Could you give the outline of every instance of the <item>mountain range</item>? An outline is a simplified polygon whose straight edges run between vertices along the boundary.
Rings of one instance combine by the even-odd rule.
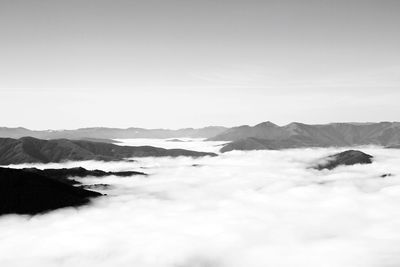
[[[307,124],[296,122],[283,126],[279,126],[268,121],[252,126],[246,125],[230,128],[215,126],[206,127],[197,129],[189,128],[175,130],[163,129],[146,129],[133,127],[125,129],[100,127],[94,128],[83,128],[74,130],[44,131],[35,131],[24,128],[12,128],[0,127],[0,137],[17,138],[22,138],[20,142],[24,143],[28,142],[21,137],[28,136],[53,141],[49,145],[54,147],[54,142],[60,143],[60,147],[64,147],[67,143],[75,148],[68,148],[67,151],[79,151],[76,155],[72,154],[59,160],[71,159],[72,160],[97,159],[109,160],[110,153],[93,155],[93,151],[81,152],[82,145],[86,151],[88,146],[81,142],[93,142],[104,143],[110,144],[118,141],[112,139],[137,138],[205,138],[209,141],[225,141],[229,142],[221,148],[220,152],[226,152],[234,150],[256,150],[310,147],[344,147],[364,145],[380,145],[395,148],[400,146],[400,122],[354,123]],[[123,152],[123,156],[130,155],[137,156],[144,155],[155,156],[172,155],[154,147],[145,151],[138,149],[134,152]],[[3,145],[6,141],[2,140],[0,144],[0,153]],[[4,157],[0,154],[0,164],[4,161]],[[22,148],[16,145],[17,153],[22,154],[17,150]],[[121,157],[110,156],[116,160]],[[119,147],[117,154],[121,154]],[[175,155],[181,154],[175,151]],[[30,145],[24,145],[25,148]],[[59,159],[50,159],[51,161]],[[8,140],[7,142],[15,142]]]
[[[26,163],[45,163],[71,161],[96,160],[109,161],[123,160],[132,157],[157,157],[168,156],[172,157],[183,156],[197,157],[206,156],[216,156],[212,153],[199,152],[181,149],[167,149],[149,146],[120,146],[108,143],[94,142],[90,141],[62,139],[48,140],[44,140],[31,137],[24,137],[19,139],[5,138],[0,138],[0,165],[4,165]]]
[[[227,127],[213,126],[195,129],[196,128],[187,128],[175,130],[165,129],[146,129],[133,127],[125,129],[100,127],[86,128],[82,128],[74,130],[46,130],[42,131],[32,130],[20,127],[16,128],[0,127],[0,137],[19,138],[27,136],[43,139],[77,139],[94,140],[96,139],[104,141],[108,139],[154,138],[161,138],[159,139],[185,137],[192,138],[209,138],[219,134],[228,129]]]
[[[270,122],[265,122],[252,126],[245,125],[231,128],[207,140],[212,141],[232,141],[221,148],[221,152],[225,152],[235,150],[253,150],[294,148],[307,147],[343,147],[365,145],[396,146],[400,144],[400,122],[362,123],[337,123],[312,125],[294,122],[284,126],[279,126]]]

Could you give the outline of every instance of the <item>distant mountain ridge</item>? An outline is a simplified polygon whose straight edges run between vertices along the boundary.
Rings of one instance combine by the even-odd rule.
[[[45,163],[71,161],[94,160],[111,161],[122,160],[131,157],[160,157],[167,156],[171,157],[184,156],[196,157],[207,156],[215,156],[215,154],[181,149],[167,149],[149,146],[122,146],[106,143],[78,140],[59,139],[51,140],[44,140],[31,137],[24,137],[19,139],[5,138],[0,138],[0,165],[18,164],[25,163]]]
[[[34,131],[24,128],[12,128],[0,127],[0,137],[20,138],[27,136],[43,139],[65,139],[91,141],[102,143],[113,143],[113,139],[136,138],[178,138],[182,137],[197,138],[207,138],[208,141],[230,141],[230,143],[222,147],[221,152],[225,152],[233,150],[252,150],[275,149],[310,147],[326,147],[333,146],[340,147],[364,145],[380,145],[390,147],[400,147],[400,122],[357,123],[359,122],[343,123],[317,124],[313,125],[295,122],[289,124],[284,126],[280,126],[268,121],[252,126],[246,125],[230,128],[215,126],[206,127],[197,129],[189,128],[176,130],[158,129],[129,128],[125,129],[100,127],[90,128],[83,128],[75,130],[45,131]]]
[[[27,136],[43,139],[100,139],[111,139],[144,138],[177,138],[181,137],[196,138],[209,138],[215,136],[228,129],[220,126],[210,126],[196,129],[194,128],[187,128],[175,130],[165,129],[152,129],[134,128],[134,127],[125,129],[101,127],[83,128],[72,130],[48,130],[40,131],[32,130],[20,127],[14,128],[0,127],[0,137],[19,138]]]
[[[335,146],[339,147],[363,145],[371,145],[394,146],[400,144],[400,122],[362,123],[336,123],[311,125],[300,123],[293,123],[283,126],[279,126],[269,122],[265,122],[252,127],[248,125],[230,128],[217,136],[207,139],[211,141],[233,141],[221,148],[221,152],[225,152],[233,150],[251,150],[278,149],[302,147],[324,147]]]

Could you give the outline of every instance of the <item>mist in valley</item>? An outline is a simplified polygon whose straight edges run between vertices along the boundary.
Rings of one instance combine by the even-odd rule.
[[[49,164],[26,164],[9,167],[20,167],[56,168],[81,166],[88,169],[99,169],[107,171],[121,171],[132,170],[146,172],[149,176],[117,177],[113,176],[78,178],[83,184],[110,184],[100,192],[108,195],[93,200],[90,205],[77,208],[67,208],[32,217],[28,216],[7,215],[0,218],[0,266],[78,266],[205,267],[282,266],[375,267],[392,267],[400,265],[400,212],[398,206],[400,202],[400,150],[375,147],[362,147],[361,150],[374,156],[373,164],[366,165],[342,166],[332,170],[317,171],[311,167],[322,158],[345,149],[341,148],[295,149],[276,151],[237,151],[221,154],[217,157],[189,158],[135,158],[133,162],[100,162],[92,161]],[[217,151],[222,142],[204,142],[200,140],[185,140],[190,142],[174,142],[173,147],[196,148],[200,151]],[[156,143],[165,147],[172,146],[169,140],[148,140],[148,144]],[[384,178],[380,176],[389,173],[393,175]],[[128,140],[122,145],[134,142]]]

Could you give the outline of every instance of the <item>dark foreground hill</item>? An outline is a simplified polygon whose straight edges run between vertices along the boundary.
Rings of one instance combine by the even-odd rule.
[[[322,159],[323,163],[321,163],[315,166],[315,169],[322,170],[322,169],[326,169],[331,170],[339,166],[344,165],[367,164],[373,163],[372,162],[373,156],[372,156],[361,151],[355,150],[348,150],[343,152],[332,155],[324,159]]]
[[[86,204],[91,200],[89,198],[101,196],[101,194],[96,192],[78,188],[58,180],[36,173],[29,172],[22,170],[6,168],[0,168],[0,215],[13,213],[20,214],[31,214],[31,215],[65,207],[74,207]]]
[[[131,157],[159,157],[168,156],[172,157],[183,156],[199,157],[204,156],[216,156],[212,153],[199,152],[181,149],[166,149],[148,146],[122,146],[106,143],[77,140],[60,139],[54,140],[43,140],[30,137],[24,137],[19,139],[4,138],[0,138],[0,165],[4,165],[26,163],[45,163],[71,161],[94,160],[110,161],[121,160]]]
[[[247,126],[234,127],[208,140],[215,141],[232,141],[232,143],[228,144],[221,149],[222,153],[233,150],[253,150],[294,148],[305,147],[324,147],[335,146],[339,147],[363,145],[371,145],[394,146],[400,144],[400,123],[396,122],[366,123],[336,123],[321,125],[310,125],[299,123],[294,123],[284,126],[278,126],[270,122],[264,122],[253,127]]]

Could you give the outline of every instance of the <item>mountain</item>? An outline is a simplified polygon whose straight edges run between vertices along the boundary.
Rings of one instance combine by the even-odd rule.
[[[131,157],[157,157],[168,156],[172,157],[183,156],[199,157],[204,156],[217,156],[213,153],[199,152],[181,149],[166,149],[148,146],[122,146],[106,143],[77,140],[60,139],[54,140],[44,140],[31,137],[24,137],[19,139],[5,138],[0,138],[0,165],[18,164],[25,163],[45,163],[71,161],[96,160],[109,161],[122,160]]]
[[[329,156],[327,158],[323,159],[323,163],[318,164],[315,168],[316,169],[321,170],[326,169],[331,170],[339,166],[344,165],[366,164],[368,164],[372,163],[373,156],[367,154],[361,151],[355,150],[349,150]]]
[[[247,125],[232,128],[209,139],[211,141],[234,141],[222,148],[221,151],[225,152],[233,150],[250,150],[273,149],[278,149],[302,147],[323,147],[336,146],[341,147],[346,146],[369,145],[374,145],[391,146],[400,144],[400,122],[362,123],[335,123],[320,125],[311,125],[299,123],[292,123],[285,126],[278,126],[269,122],[265,122],[252,127]]]
[[[195,138],[209,138],[219,134],[226,130],[228,128],[217,126],[206,127],[197,129],[191,128],[187,128],[175,130],[165,129],[152,129],[134,128],[134,127],[125,129],[100,127],[84,128],[73,130],[56,130],[36,131],[23,128],[14,128],[0,127],[0,137],[19,138],[29,136],[41,139],[66,139],[91,140],[99,139],[99,141],[109,139],[145,138],[178,138],[182,137]]]
[[[280,127],[270,122],[265,122],[256,125],[253,127],[246,125],[231,128],[215,136],[208,139],[208,140],[213,141],[233,141],[249,137],[261,139],[273,139],[277,138],[281,135],[282,131]]]
[[[96,192],[78,188],[58,180],[36,173],[28,172],[23,170],[6,168],[0,168],[0,215],[13,213],[22,214],[31,214],[31,215],[65,207],[73,207],[83,205],[88,203],[92,197],[97,197],[102,195]]]

